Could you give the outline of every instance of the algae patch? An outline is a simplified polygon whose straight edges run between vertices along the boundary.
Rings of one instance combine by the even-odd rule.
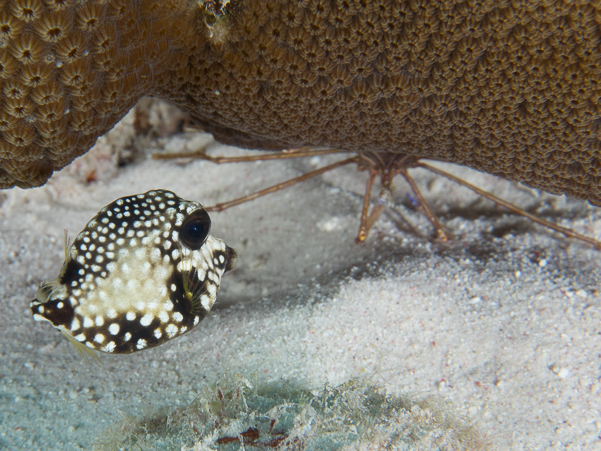
[[[399,450],[470,450],[487,448],[467,421],[455,419],[441,402],[429,400],[416,401],[404,396],[391,396],[383,389],[353,381],[334,387],[327,386],[318,390],[311,390],[284,384],[270,384],[252,383],[242,375],[226,376],[217,383],[205,387],[191,405],[166,412],[157,412],[154,416],[123,421],[97,442],[96,450],[185,450],[189,451],[222,450],[374,450],[378,449]]]

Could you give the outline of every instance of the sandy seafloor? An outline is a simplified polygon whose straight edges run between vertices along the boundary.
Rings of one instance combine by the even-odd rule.
[[[393,213],[383,216],[364,245],[354,244],[366,175],[349,166],[289,189],[212,216],[214,234],[239,251],[237,269],[224,277],[215,311],[192,332],[161,347],[130,355],[105,356],[101,367],[85,365],[65,339],[48,324],[33,322],[28,306],[40,281],[56,277],[63,260],[63,229],[75,236],[101,207],[119,197],[161,187],[208,206],[298,175],[335,158],[217,166],[207,161],[154,161],[141,154],[130,164],[115,169],[108,159],[121,134],[132,133],[126,122],[109,138],[101,138],[95,151],[53,177],[45,187],[26,191],[17,189],[0,193],[0,294],[2,313],[0,332],[0,449],[55,450],[92,449],[108,428],[131,416],[143,416],[164,407],[180,407],[191,401],[202,387],[229,371],[259,374],[264,382],[285,381],[312,388],[358,378],[410,396],[439,398],[474,425],[491,449],[558,450],[601,450],[601,254],[589,245],[562,237],[504,212],[451,183],[419,171],[413,172],[432,206],[456,239],[446,245],[429,240],[430,226],[411,206],[404,181],[397,179],[394,201],[423,236],[405,229]],[[601,236],[601,213],[583,202],[547,195],[478,173],[449,165],[449,169],[500,195],[591,236]],[[199,148],[208,135],[188,133],[147,141],[146,147],[175,150]],[[213,145],[210,153],[241,153],[229,146]],[[96,181],[85,182],[97,164]]]

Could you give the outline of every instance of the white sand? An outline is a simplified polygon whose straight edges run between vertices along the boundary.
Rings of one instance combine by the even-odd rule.
[[[121,196],[161,187],[209,205],[294,176],[332,159],[223,165],[194,161],[186,165],[143,159],[118,170],[111,167],[106,139],[92,155],[54,177],[44,188],[0,192],[0,291],[4,320],[0,332],[0,449],[89,449],[101,433],[127,415],[139,416],[190,402],[202,386],[230,370],[261,374],[265,381],[286,380],[312,387],[359,378],[384,386],[394,393],[440,397],[475,424],[492,448],[535,450],[558,449],[601,450],[601,307],[599,251],[504,214],[451,183],[415,172],[425,193],[457,239],[449,245],[437,244],[397,228],[389,216],[383,218],[364,245],[354,245],[365,175],[349,167],[220,214],[212,214],[214,233],[240,252],[238,269],[224,277],[216,311],[190,334],[158,348],[126,356],[106,356],[102,368],[86,366],[62,336],[48,325],[32,321],[28,306],[40,281],[56,277],[63,259],[63,228],[74,236],[102,206]],[[592,235],[601,233],[600,213],[581,202],[543,195],[464,169],[469,180],[523,205],[545,205],[543,213],[553,212],[562,223]],[[173,149],[198,147],[207,136],[190,133],[153,143]],[[426,236],[430,229],[423,217],[405,206],[400,209]],[[84,184],[89,168],[99,164],[99,182]],[[395,201],[407,203],[406,188],[399,178]],[[216,145],[213,154],[237,150]]]

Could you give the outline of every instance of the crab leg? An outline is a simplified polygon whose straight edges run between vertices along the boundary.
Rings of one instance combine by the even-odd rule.
[[[345,151],[333,149],[318,149],[307,147],[302,147],[297,149],[285,150],[281,152],[271,152],[264,154],[253,155],[234,157],[218,156],[214,157],[207,154],[206,149],[212,142],[198,150],[191,152],[178,152],[163,154],[153,154],[151,158],[161,160],[181,158],[191,158],[207,160],[217,164],[227,163],[246,162],[260,161],[281,159],[296,158],[342,153],[349,153]]]
[[[561,233],[568,237],[575,238],[593,245],[597,250],[601,250],[601,242],[597,240],[578,233],[570,229],[558,225],[538,217],[529,213],[515,205],[510,203],[459,178],[447,172],[424,163],[416,162],[413,167],[421,167],[458,183],[489,199],[497,204],[506,208],[515,213],[525,217],[534,222]]]
[[[364,198],[363,207],[360,226],[358,234],[355,240],[357,244],[364,242],[367,237],[369,230],[373,225],[374,221],[368,221],[369,205],[373,183],[375,178],[378,174],[378,171],[374,170],[370,170],[370,173],[366,183],[366,188]],[[369,217],[373,216],[373,210],[372,213]]]
[[[406,167],[401,167],[397,169],[397,173],[400,173],[408,183],[417,198],[419,203],[423,209],[426,216],[436,230],[436,238],[444,242],[453,238],[446,230],[434,213],[432,212],[417,185],[413,179],[408,173]],[[413,164],[414,167],[417,164]]]
[[[345,165],[352,163],[357,163],[357,157],[352,157],[320,168],[284,182],[282,182],[262,190],[256,192],[227,202],[217,204],[209,207],[204,207],[208,211],[215,211],[219,212],[231,207],[247,202],[268,194],[279,191],[295,184]]]

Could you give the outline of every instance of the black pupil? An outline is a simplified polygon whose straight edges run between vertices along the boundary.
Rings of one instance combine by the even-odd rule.
[[[198,224],[190,224],[188,227],[187,234],[188,232],[189,237],[198,239],[199,238],[203,236],[204,230],[204,224],[200,224],[196,223]]]

